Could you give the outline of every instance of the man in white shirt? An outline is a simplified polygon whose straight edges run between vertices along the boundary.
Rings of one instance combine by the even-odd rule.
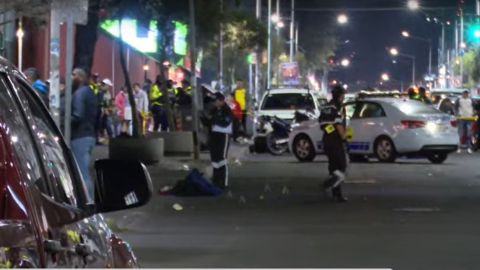
[[[460,144],[461,147],[462,143],[462,139],[465,135],[466,140],[467,148],[468,153],[472,153],[471,147],[472,147],[470,138],[471,136],[471,128],[473,121],[464,118],[469,118],[475,116],[475,102],[471,99],[467,90],[465,90],[460,98],[456,100],[454,108],[455,108],[455,113],[457,117],[458,132],[459,136]],[[458,151],[460,153],[461,151],[460,146]]]
[[[133,87],[135,92],[135,99],[136,107],[137,111],[140,116],[140,122],[142,130],[142,135],[143,133],[144,135],[145,131],[146,122],[149,110],[149,102],[147,93],[144,91],[142,91],[142,89],[139,83],[135,83]]]

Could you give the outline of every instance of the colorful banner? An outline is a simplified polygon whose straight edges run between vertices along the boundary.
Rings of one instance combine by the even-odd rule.
[[[285,85],[299,85],[299,69],[298,64],[297,62],[293,62],[291,63],[284,63],[280,65],[280,72],[282,80],[282,84]]]

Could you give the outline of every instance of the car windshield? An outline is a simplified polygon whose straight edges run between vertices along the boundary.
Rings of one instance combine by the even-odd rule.
[[[311,108],[315,108],[314,102],[312,96],[306,93],[279,93],[275,94],[271,94],[266,96],[262,105],[261,110],[294,110]]]
[[[434,107],[427,105],[418,101],[409,101],[407,102],[392,102],[391,104],[407,115],[413,115],[432,114],[436,114],[443,113]]]

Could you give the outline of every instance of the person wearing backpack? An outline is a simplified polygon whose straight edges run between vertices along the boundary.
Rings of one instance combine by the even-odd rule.
[[[470,138],[471,136],[471,131],[472,121],[466,118],[469,118],[475,116],[475,101],[470,97],[469,93],[466,89],[460,98],[455,101],[454,108],[455,114],[457,117],[457,122],[459,138],[459,146],[463,145],[462,144],[462,139],[465,135],[466,137],[467,150],[470,155],[472,152],[472,147]],[[457,153],[461,152],[460,146]]]

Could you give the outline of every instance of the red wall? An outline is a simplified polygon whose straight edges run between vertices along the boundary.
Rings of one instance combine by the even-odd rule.
[[[117,40],[108,36],[99,30],[97,43],[95,49],[94,61],[92,69],[92,73],[100,73],[100,79],[109,78],[114,84],[115,93],[123,87],[125,81],[119,59],[119,52]],[[25,34],[23,44],[23,69],[34,67],[38,69],[42,80],[47,80],[49,75],[49,26],[42,28],[33,28],[24,30]],[[127,61],[130,79],[132,83],[139,83],[143,85],[145,73],[143,66],[146,59],[144,55],[136,51],[126,44],[126,49],[125,56],[128,56]],[[63,23],[61,27],[60,54],[60,71],[63,77],[71,72],[65,72],[66,34],[66,27]],[[154,81],[157,74],[159,74],[159,68],[155,60],[151,59],[148,62],[148,69],[147,74],[148,78]]]

